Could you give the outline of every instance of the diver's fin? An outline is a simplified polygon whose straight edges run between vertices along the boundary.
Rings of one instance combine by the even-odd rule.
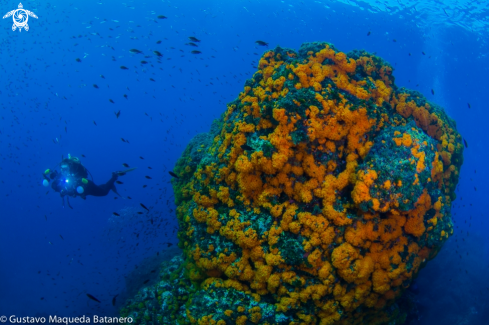
[[[135,170],[138,167],[133,167],[135,168],[130,168],[126,170],[122,171],[116,171],[116,172],[119,176],[123,176],[124,175],[128,172]]]
[[[114,184],[113,184],[111,188],[111,190],[115,193],[120,197],[123,198],[117,191],[117,190]]]

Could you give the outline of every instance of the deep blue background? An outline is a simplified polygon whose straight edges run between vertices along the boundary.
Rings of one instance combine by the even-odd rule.
[[[483,26],[486,9],[474,6],[448,8],[444,15],[441,5],[422,6],[396,1],[396,7],[372,6],[362,2],[290,1],[122,1],[95,1],[25,1],[24,8],[38,15],[39,19],[29,18],[30,31],[13,32],[11,17],[0,22],[0,315],[115,315],[118,310],[111,305],[112,296],[125,292],[125,278],[143,260],[167,249],[166,242],[177,243],[174,228],[176,224],[169,172],[193,135],[208,130],[213,119],[218,117],[243,88],[245,80],[253,75],[260,55],[267,49],[255,44],[256,39],[297,50],[302,42],[328,41],[344,53],[357,48],[374,52],[393,65],[397,85],[419,90],[430,100],[444,107],[469,143],[453,210],[456,231],[437,258],[424,269],[413,287],[422,317],[419,324],[489,324],[489,267],[488,222],[484,215],[488,207],[487,164],[488,119],[487,88],[488,57],[487,28]],[[43,170],[54,167],[68,153],[79,157],[92,174],[96,183],[106,183],[112,171],[123,169],[122,162],[139,169],[120,178],[125,184],[117,185],[120,194],[133,200],[114,199],[113,192],[106,197],[71,200],[73,210],[62,207],[59,195],[41,186]],[[123,213],[117,221],[111,214],[126,208],[141,212],[140,202],[151,208],[151,214]],[[0,2],[0,15],[17,8],[18,1]],[[189,35],[201,40],[198,49],[187,45]],[[86,292],[96,296],[102,304],[87,300]],[[132,47],[141,50],[144,54],[130,54]],[[161,52],[163,56],[159,61],[153,50]],[[197,49],[203,53],[196,55],[189,52]],[[113,114],[121,110],[119,119]],[[157,19],[163,14],[169,19]],[[122,64],[130,69],[120,70]]]

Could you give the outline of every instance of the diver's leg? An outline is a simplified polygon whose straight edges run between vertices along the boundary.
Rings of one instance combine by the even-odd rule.
[[[73,208],[70,204],[69,197],[67,197],[67,204],[69,208],[73,209]]]
[[[118,173],[112,173],[112,178],[106,183],[101,185],[97,185],[91,181],[89,180],[85,190],[86,195],[99,196],[106,196],[109,192],[111,189],[117,194],[118,194],[115,188],[114,184],[118,177]]]

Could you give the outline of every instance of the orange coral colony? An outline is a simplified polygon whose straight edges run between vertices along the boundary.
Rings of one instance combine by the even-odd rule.
[[[186,277],[192,282],[184,307],[186,316],[178,320],[181,324],[384,324],[403,317],[396,301],[423,265],[436,254],[453,230],[450,211],[463,159],[462,139],[453,122],[440,107],[427,101],[420,93],[395,86],[392,67],[381,59],[364,51],[342,53],[327,43],[304,43],[298,52],[280,47],[266,52],[259,62],[258,70],[220,119],[214,122],[210,133],[197,136],[189,145],[174,170],[179,179],[173,179],[179,222],[179,245],[184,251]]]

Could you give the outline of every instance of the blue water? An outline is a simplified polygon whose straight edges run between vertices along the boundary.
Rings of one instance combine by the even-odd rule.
[[[415,324],[489,324],[489,223],[484,215],[488,207],[488,107],[486,95],[489,60],[487,4],[481,1],[436,2],[380,1],[277,1],[273,0],[203,1],[25,1],[24,8],[37,14],[38,19],[28,17],[29,31],[12,31],[12,17],[0,21],[0,315],[35,316],[116,315],[121,301],[112,306],[111,300],[117,293],[119,301],[145,279],[145,274],[139,280],[133,270],[146,270],[176,246],[176,219],[169,173],[193,135],[208,130],[212,122],[238,94],[255,71],[260,56],[266,49],[255,44],[256,39],[266,41],[271,49],[278,45],[298,49],[302,42],[327,41],[343,52],[361,48],[375,53],[393,65],[397,85],[420,91],[431,101],[441,105],[456,122],[458,130],[468,142],[453,212],[456,231],[436,258],[421,272],[413,288],[420,316]],[[58,194],[42,186],[42,172],[55,166],[69,153],[80,158],[98,184],[106,182],[113,171],[124,169],[123,162],[139,169],[121,177],[117,187],[124,200],[111,193],[107,196],[71,199],[72,209],[63,206]],[[18,1],[0,2],[1,16],[18,7]],[[190,35],[201,40],[197,49],[186,44]],[[148,207],[152,213],[134,216],[134,211],[143,211],[140,202]],[[87,299],[87,292],[101,300],[100,304]],[[139,49],[143,54],[131,54],[129,49]],[[159,51],[163,56],[158,58],[153,51]],[[113,211],[122,215],[114,219]]]

